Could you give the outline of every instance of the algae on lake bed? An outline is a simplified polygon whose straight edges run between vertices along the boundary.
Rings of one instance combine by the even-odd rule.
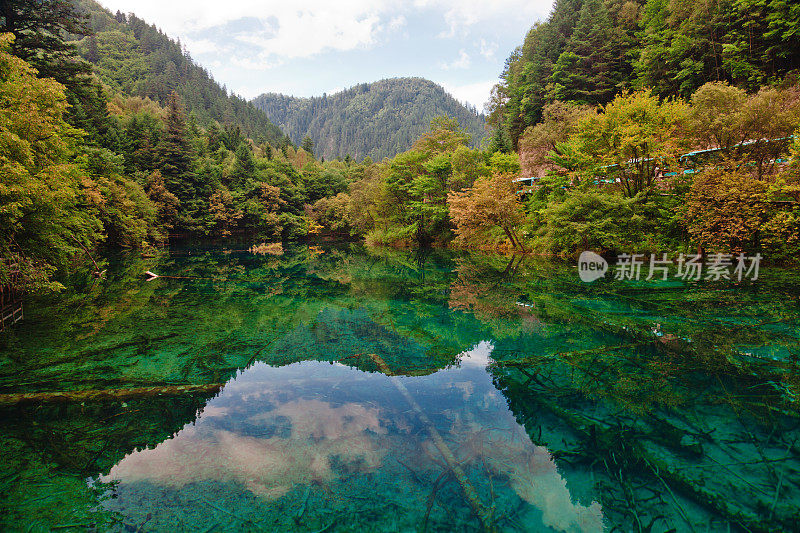
[[[638,285],[620,282],[582,284],[568,265],[488,255],[425,255],[331,246],[323,250],[287,249],[282,257],[183,249],[149,260],[119,258],[109,263],[108,279],[64,295],[26,301],[26,320],[0,339],[0,511],[0,527],[10,530],[93,529],[108,530],[445,530],[480,529],[550,531],[788,530],[800,523],[800,467],[797,358],[800,337],[799,272],[776,270],[753,284]],[[433,428],[465,474],[460,480],[431,435]],[[466,482],[487,516],[480,520],[464,488]],[[165,276],[149,283],[139,276],[146,269]],[[398,380],[420,410],[416,411],[392,380]]]

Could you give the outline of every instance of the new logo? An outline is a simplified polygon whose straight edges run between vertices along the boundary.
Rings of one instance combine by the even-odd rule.
[[[578,266],[580,279],[584,282],[592,282],[604,276],[608,269],[608,263],[603,257],[591,251],[584,251],[579,255]]]

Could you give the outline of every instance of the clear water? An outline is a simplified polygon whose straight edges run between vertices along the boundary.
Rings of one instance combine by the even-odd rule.
[[[574,267],[527,258],[458,254],[418,254],[347,246],[297,247],[278,257],[198,248],[174,249],[157,258],[119,257],[109,261],[106,280],[76,277],[74,290],[56,297],[28,299],[23,323],[0,337],[0,529],[12,531],[90,530],[147,531],[781,531],[800,529],[800,465],[797,358],[800,335],[799,271],[768,268],[757,282],[735,285],[724,283],[579,282]],[[144,282],[145,269],[163,276]]]

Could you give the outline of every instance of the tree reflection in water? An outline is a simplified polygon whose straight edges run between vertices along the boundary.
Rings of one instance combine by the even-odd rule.
[[[336,530],[352,528],[399,529],[480,527],[462,485],[466,479],[492,518],[489,527],[504,530],[791,530],[798,521],[797,337],[800,330],[796,272],[774,270],[752,285],[599,282],[583,285],[569,266],[528,258],[485,255],[419,254],[351,247],[288,250],[281,257],[180,249],[159,258],[110,260],[108,280],[50,300],[32,301],[24,324],[0,340],[0,437],[5,451],[0,481],[3,528],[48,528],[67,525],[148,530],[221,528]],[[398,377],[466,474],[461,481],[435,444],[430,429],[376,363],[375,354]],[[187,388],[183,394],[128,399],[124,390],[166,391],[228,382],[217,397]],[[178,278],[143,283],[137,275],[146,269]],[[119,400],[86,397],[90,390],[118,391]]]

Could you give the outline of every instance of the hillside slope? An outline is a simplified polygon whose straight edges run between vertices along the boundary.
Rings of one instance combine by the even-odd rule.
[[[432,118],[443,114],[456,119],[471,136],[474,145],[479,144],[484,135],[484,116],[458,102],[439,85],[423,78],[393,78],[357,85],[339,93],[308,98],[298,98],[275,93],[263,94],[252,101],[255,106],[261,109],[298,145],[306,135],[314,141],[316,156],[331,159],[349,154],[359,160],[367,156],[379,160],[409,149],[413,143],[428,127]]]
[[[671,0],[556,0],[548,18],[532,27],[522,43],[507,60],[493,99],[489,119],[493,126],[500,126],[509,136],[516,149],[525,129],[542,121],[547,106],[557,101],[595,106],[609,103],[616,95],[626,91],[648,88],[661,98],[675,97],[690,98],[695,91],[707,82],[725,82],[753,93],[761,87],[796,82],[800,69],[800,11],[795,1],[719,0],[701,3]]]
[[[85,59],[93,64],[95,73],[110,87],[127,95],[147,97],[164,106],[172,90],[179,94],[188,111],[204,126],[215,120],[224,125],[239,126],[245,135],[257,141],[267,141],[276,145],[284,135],[264,113],[245,100],[227,92],[225,87],[215,81],[207,70],[194,62],[178,41],[171,39],[154,25],[148,23],[132,14],[112,13],[92,0],[78,0],[78,9],[88,14],[91,28],[95,34],[78,42],[78,50]]]

